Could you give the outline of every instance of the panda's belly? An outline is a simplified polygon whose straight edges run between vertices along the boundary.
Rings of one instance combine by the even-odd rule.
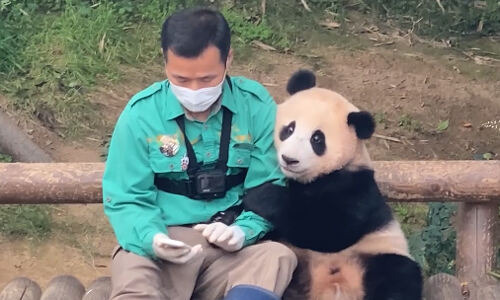
[[[283,300],[362,300],[364,296],[363,281],[364,270],[358,257],[339,253],[326,254],[298,248],[292,247],[299,260],[299,266],[295,273],[292,281],[283,297]]]
[[[362,300],[364,296],[363,281],[364,270],[358,257],[342,254],[321,254],[317,253],[311,256],[311,261],[309,265],[309,271],[311,275],[311,289],[309,295],[309,299],[320,300]]]
[[[363,278],[365,271],[363,267],[363,256],[390,253],[409,256],[407,246],[406,240],[398,222],[393,221],[380,230],[365,236],[355,244],[339,252],[333,253],[322,253],[314,251],[301,249],[296,247],[291,247],[297,255],[301,267],[296,270],[294,281],[293,280],[283,299],[288,300],[304,299],[315,300],[362,300],[364,296],[364,291]]]

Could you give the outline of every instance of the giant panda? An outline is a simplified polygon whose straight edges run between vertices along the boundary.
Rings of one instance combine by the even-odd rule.
[[[283,299],[354,300],[422,300],[422,279],[420,267],[410,256],[405,236],[375,182],[372,163],[364,142],[374,133],[375,123],[370,113],[360,110],[342,96],[330,90],[316,87],[314,73],[300,69],[288,81],[287,90],[291,96],[283,103],[278,105],[275,127],[275,145],[281,170],[288,179],[288,186],[284,192],[273,185],[259,187],[262,193],[253,193],[259,197],[248,197],[244,201],[245,209],[253,211],[272,222],[279,238],[291,246],[298,256],[299,264]]]

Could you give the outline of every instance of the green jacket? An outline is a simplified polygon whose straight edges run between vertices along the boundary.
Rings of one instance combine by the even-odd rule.
[[[183,135],[174,119],[185,112],[170,89],[168,81],[158,82],[132,97],[117,121],[111,141],[103,179],[103,201],[105,213],[108,217],[120,245],[127,250],[143,256],[155,257],[152,247],[153,236],[160,232],[167,233],[167,226],[193,224],[206,221],[216,213],[241,203],[241,198],[247,189],[269,182],[283,185],[285,179],[279,169],[273,144],[273,134],[276,106],[272,98],[264,87],[257,82],[241,77],[231,77],[231,89],[227,81],[224,83],[221,104],[232,112],[233,116],[228,158],[228,174],[235,174],[241,172],[243,168],[249,168],[244,183],[227,191],[225,197],[208,201],[193,200],[187,197],[158,190],[154,184],[155,173],[174,179],[187,179],[185,160],[187,153]],[[205,164],[216,161],[218,157],[222,119],[222,108],[211,114],[205,123],[185,119],[186,134],[192,144],[198,161]],[[245,246],[254,243],[273,228],[271,224],[253,212],[243,211],[234,223],[241,227],[246,235]],[[180,146],[173,156],[164,155],[160,149],[162,145],[173,143]]]

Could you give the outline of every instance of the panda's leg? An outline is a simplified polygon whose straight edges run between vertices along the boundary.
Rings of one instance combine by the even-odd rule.
[[[365,291],[365,296],[364,300],[422,300],[422,277],[420,268],[417,263],[405,256],[394,254],[381,254],[379,255],[368,256],[363,258],[363,263],[365,267],[365,273],[363,279],[363,284]]]

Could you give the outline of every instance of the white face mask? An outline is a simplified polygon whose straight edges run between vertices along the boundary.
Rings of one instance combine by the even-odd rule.
[[[170,87],[172,91],[176,97],[183,107],[192,112],[202,112],[208,109],[213,103],[217,101],[222,92],[222,87],[224,82],[225,76],[224,76],[221,82],[217,85],[213,87],[209,87],[196,90],[194,90],[176,85],[170,82]]]

